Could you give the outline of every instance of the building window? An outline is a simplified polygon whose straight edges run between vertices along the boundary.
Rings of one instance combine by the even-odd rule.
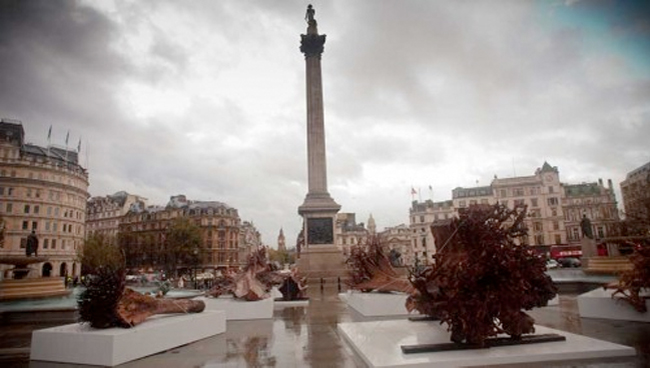
[[[27,188],[26,196],[29,197],[33,196],[32,195],[32,190],[31,188]]]
[[[598,237],[600,238],[604,238],[604,230],[602,226],[598,226],[597,229]]]
[[[554,193],[554,187],[552,186],[548,186],[548,193]]]
[[[47,215],[51,215],[52,213],[52,207],[48,207],[47,210]]]
[[[459,201],[459,207],[464,208],[466,206],[466,202],[463,200],[464,201]]]
[[[59,216],[60,208],[58,207],[57,206],[54,210],[54,214],[55,216]]]
[[[487,205],[488,203],[488,199],[481,199],[481,204]]]
[[[501,189],[500,192],[500,197],[506,197],[507,195],[507,191],[505,189]]]
[[[559,202],[557,197],[550,197],[552,198],[548,198],[548,205],[551,206],[557,206]]]
[[[20,243],[20,247],[21,249],[25,249],[26,248],[27,238],[21,238]]]
[[[577,227],[574,227],[572,230],[572,238],[575,240],[579,240],[579,231]]]
[[[476,205],[477,203],[477,201],[475,200],[470,200],[469,205],[470,203],[470,206]]]
[[[540,222],[536,222],[532,225],[534,226],[534,230],[537,231],[543,231],[543,224]]]
[[[557,221],[553,221],[553,230],[559,230],[559,222]]]
[[[555,244],[560,244],[562,243],[561,239],[561,235],[559,234],[555,234]]]
[[[51,247],[52,249],[56,249],[56,239],[52,239],[51,243]]]
[[[552,211],[552,217],[556,217],[557,215],[557,209],[553,208]]]
[[[49,239],[44,239],[43,242],[43,249],[48,249],[49,247]]]
[[[13,194],[13,192],[14,188],[8,188],[7,193],[8,196],[12,196]]]
[[[37,230],[38,226],[37,227],[38,223],[39,222],[33,221],[32,224],[32,230]]]
[[[48,231],[50,230],[50,223],[48,220],[45,224],[45,230]]]
[[[35,205],[34,208],[34,214],[39,214],[40,208],[40,206],[39,205]]]
[[[514,188],[513,191],[513,196],[524,196],[524,189],[522,188]]]
[[[23,221],[22,225],[22,229],[24,230],[28,230],[29,223],[27,222],[29,221]]]
[[[420,222],[423,223],[424,223],[424,216],[420,216]]]
[[[531,198],[531,206],[534,207],[538,207],[538,198]]]
[[[535,241],[536,245],[544,245],[544,239],[543,235],[539,234],[541,235],[535,235]]]
[[[521,206],[525,205],[525,200],[523,199],[515,199],[514,201],[514,205],[517,206]]]
[[[6,210],[7,213],[12,213],[13,209],[13,204],[11,203],[7,203]]]
[[[30,212],[30,205],[25,205],[24,208],[24,212],[25,214],[29,214]]]

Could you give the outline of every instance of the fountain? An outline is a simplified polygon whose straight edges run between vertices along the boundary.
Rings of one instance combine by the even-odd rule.
[[[63,277],[45,277],[27,278],[28,274],[32,270],[28,265],[47,261],[48,257],[28,256],[0,256],[0,264],[14,265],[14,268],[5,271],[5,276],[10,272],[13,274],[13,278],[4,278],[0,283],[0,301],[23,299],[67,296],[71,291],[65,288],[65,282]]]

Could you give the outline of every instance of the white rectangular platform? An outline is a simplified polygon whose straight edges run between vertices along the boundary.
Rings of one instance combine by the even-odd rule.
[[[141,324],[129,329],[121,328],[95,329],[86,324],[72,324],[33,331],[31,345],[30,360],[108,366],[114,366],[222,333],[226,331],[226,324],[225,313],[221,311],[205,311],[201,313],[176,315],[160,315],[151,317]]]
[[[342,297],[339,293],[339,298],[345,299],[347,305],[366,317],[385,316],[399,316],[420,315],[416,310],[409,314],[405,306],[408,295],[399,293],[376,293],[374,292],[366,293],[354,291],[349,291],[346,296]]]
[[[535,325],[536,334],[556,333],[566,337],[566,341],[513,346],[494,347],[487,349],[468,350],[427,353],[403,354],[401,350],[402,345],[445,343],[450,342],[450,333],[438,322],[413,322],[406,320],[378,321],[350,323],[338,323],[338,330],[369,367],[434,367],[439,368],[465,366],[479,366],[536,362],[629,356],[637,354],[633,348],[566,332]]]
[[[308,307],[309,305],[309,300],[298,300],[294,301],[274,301],[274,309],[276,310],[280,310],[285,308],[300,307]]]
[[[226,312],[226,320],[242,320],[265,319],[273,317],[274,301],[272,298],[268,298],[258,301],[248,301],[240,300],[227,296],[221,296],[217,298],[205,297],[194,298],[197,300],[203,300],[206,304],[206,310],[221,310]]]
[[[606,290],[602,288],[598,288],[582,294],[577,297],[578,307],[579,313],[581,317],[633,321],[650,322],[650,300],[646,300],[646,307],[649,311],[641,314],[633,308],[628,302],[611,297],[615,290]]]

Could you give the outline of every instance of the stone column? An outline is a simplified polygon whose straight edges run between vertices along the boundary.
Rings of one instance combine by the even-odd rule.
[[[317,24],[314,18],[315,12],[310,4],[305,17],[308,23],[307,34],[301,35],[301,42],[300,51],[305,55],[306,71],[308,178],[308,192],[302,205],[298,207],[298,212],[303,218],[304,247],[299,254],[298,266],[300,272],[311,280],[345,277],[346,272],[343,256],[336,246],[334,230],[335,218],[340,206],[331,198],[327,188],[326,148],[325,141],[323,94],[321,68],[321,61],[326,35],[318,35]]]
[[[303,203],[297,211],[305,219],[305,244],[307,248],[312,244],[334,244],[334,236],[333,232],[334,218],[340,207],[330,196],[327,187],[326,151],[325,140],[323,94],[321,68],[321,57],[323,52],[326,35],[319,35],[316,21],[313,17],[314,12],[310,5],[307,13],[308,25],[307,34],[301,35],[301,52],[305,55],[306,67],[307,135],[308,167],[308,192]]]

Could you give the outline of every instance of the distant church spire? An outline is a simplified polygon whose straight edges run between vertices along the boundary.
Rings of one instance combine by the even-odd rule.
[[[278,251],[286,251],[286,246],[285,237],[283,233],[283,228],[281,228],[279,233],[278,240]]]
[[[371,235],[377,234],[376,233],[376,223],[371,213],[368,220],[368,229]]]

